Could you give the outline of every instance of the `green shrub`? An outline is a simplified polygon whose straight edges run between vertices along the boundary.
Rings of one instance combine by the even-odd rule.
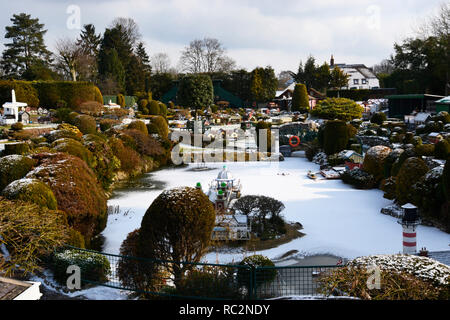
[[[382,180],[381,184],[380,185],[380,189],[384,192],[383,197],[390,200],[394,200],[396,197],[396,177],[392,177],[392,176],[386,179]]]
[[[396,199],[400,204],[404,204],[408,202],[413,202],[412,190],[412,186],[423,176],[427,173],[429,169],[423,160],[419,158],[415,157],[410,157],[404,161],[397,176],[396,183]]]
[[[86,115],[78,115],[74,120],[74,125],[84,134],[92,134],[97,132],[97,127],[95,119],[93,117]]]
[[[5,80],[0,80],[0,105],[3,105],[3,103],[11,101],[11,90],[14,89],[15,91],[17,101],[23,102],[27,103],[28,106],[33,107],[39,107],[40,103],[37,90],[32,86],[31,82],[23,81],[19,81],[11,80],[13,81]]]
[[[71,228],[69,228],[69,237],[66,244],[70,246],[71,246],[79,248],[85,248],[85,243],[83,235],[79,232]]]
[[[434,156],[435,154],[435,145],[433,144],[423,144],[415,146],[415,151],[418,156]]]
[[[262,255],[253,255],[243,259],[243,260],[238,264],[249,268],[238,268],[237,279],[239,285],[249,288],[250,282],[251,280],[250,278],[249,267],[251,269],[263,267],[257,271],[255,275],[255,281],[257,282],[252,285],[259,287],[271,282],[275,279],[277,273],[273,262],[269,258]]]
[[[363,164],[362,169],[366,172],[372,175],[378,183],[385,175],[385,168],[384,163],[386,159],[392,151],[389,147],[381,146],[376,146],[369,149],[365,155]]]
[[[374,124],[382,125],[385,120],[386,122],[387,118],[384,112],[378,112],[373,114],[370,120],[371,123],[376,123]]]
[[[154,115],[160,115],[161,110],[160,109],[160,105],[158,101],[154,100],[150,101],[148,106],[147,107],[149,111],[149,113],[147,114]]]
[[[86,162],[86,163],[90,168],[94,168],[96,164],[95,160],[92,154],[89,150],[84,147],[82,143],[73,139],[67,138],[63,138],[57,140],[52,143],[52,148],[59,152],[64,152],[77,157],[81,159]]]
[[[29,157],[22,156],[18,155],[8,155],[0,158],[0,191],[4,189],[7,185],[16,180],[23,178],[33,167],[37,162]]]
[[[4,150],[2,154],[3,155],[23,155],[29,152],[30,150],[30,148],[28,144],[24,142],[20,142],[22,143],[9,143],[4,145]]]
[[[120,170],[125,172],[132,176],[140,174],[142,170],[143,166],[143,162],[139,154],[133,149],[127,146],[125,146],[121,139],[115,138],[111,138],[109,142],[114,155],[117,157],[120,162]]]
[[[349,121],[353,119],[358,119],[362,117],[363,108],[352,100],[343,98],[326,98],[318,103],[314,109],[311,112],[312,115],[319,118],[332,120],[336,119],[345,121]]]
[[[337,153],[345,149],[348,143],[349,139],[349,131],[347,125],[344,121],[336,120],[329,120],[325,125],[323,133],[323,148],[326,154],[329,155]]]
[[[166,121],[163,117],[159,116],[156,116],[151,119],[149,124],[147,125],[148,133],[153,134],[157,134],[161,137],[163,138],[167,138],[168,136],[169,130],[168,125]]]
[[[266,122],[262,121],[260,121],[256,124],[255,128],[256,130],[256,140],[259,152],[271,152],[272,135],[271,130],[271,123]],[[263,147],[262,146],[260,139],[260,134],[263,135],[265,129],[266,131],[266,146],[267,150],[261,150],[259,149]]]
[[[143,99],[139,101],[138,106],[138,110],[142,112],[144,114],[148,114],[149,111],[147,107],[149,103],[150,102],[146,99]]]
[[[10,260],[0,260],[0,271],[7,276],[14,275],[14,271],[18,271],[19,276],[32,274],[38,269],[43,266],[43,258],[52,253],[52,251],[64,244],[68,236],[68,230],[66,217],[64,212],[53,210],[23,201],[11,201],[0,197],[0,236],[10,254]]]
[[[3,190],[2,195],[6,198],[10,200],[20,200],[33,203],[39,205],[39,207],[44,207],[53,210],[57,210],[57,204],[56,199],[53,193],[49,187],[45,184],[38,180],[34,179],[25,179],[21,178],[23,179],[16,180],[11,183]]]
[[[120,122],[116,120],[110,119],[101,119],[99,123],[101,131],[104,132],[116,125],[120,124]]]
[[[137,120],[130,123],[127,127],[127,129],[134,129],[139,131],[145,134],[147,134],[149,133],[147,127],[143,121],[141,121]]]
[[[11,129],[14,131],[18,131],[23,130],[23,126],[24,127],[22,123],[20,122],[16,122],[18,123],[15,123],[11,125]]]
[[[444,169],[442,177],[442,181],[443,191],[445,196],[448,201],[450,201],[450,159],[447,159]]]
[[[292,98],[292,111],[298,111],[304,113],[310,112],[309,111],[310,107],[309,106],[309,98],[307,90],[305,85],[303,84],[296,84],[294,90]]]
[[[160,103],[160,115],[163,115],[161,116],[166,117],[167,115],[167,107],[164,103]]]
[[[392,172],[393,165],[394,165],[404,151],[403,149],[395,149],[393,150],[392,150],[386,158],[385,158],[383,166],[384,168],[384,177],[387,178],[391,177],[393,175]]]
[[[125,107],[125,99],[124,95],[120,94],[118,94],[117,97],[117,104],[121,106],[122,108]]]
[[[377,186],[377,182],[374,177],[370,174],[358,168],[353,168],[355,169],[345,171],[341,176],[342,181],[347,184],[349,184],[353,186],[358,189],[371,189]]]
[[[417,155],[414,148],[408,148],[404,150],[397,159],[392,166],[391,171],[391,175],[393,176],[397,176],[399,172],[401,167],[405,160],[411,157],[416,157]]]
[[[448,158],[450,155],[450,143],[446,140],[441,140],[435,144],[435,149],[434,154],[435,158],[444,160]]]
[[[65,285],[68,277],[67,268],[72,265],[79,266],[83,280],[102,283],[108,281],[108,277],[111,272],[111,268],[109,260],[103,255],[94,252],[71,249],[67,249],[65,250],[54,254],[52,264],[51,266],[54,272],[55,279],[60,283]]]

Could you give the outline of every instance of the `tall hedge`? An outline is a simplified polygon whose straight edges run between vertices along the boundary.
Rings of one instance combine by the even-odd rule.
[[[306,87],[304,84],[296,84],[294,90],[292,100],[292,111],[299,111],[303,113],[308,112],[309,110],[309,99]]]
[[[396,196],[397,200],[400,204],[404,204],[413,201],[411,191],[412,193],[412,185],[414,184],[423,176],[429,171],[428,167],[422,159],[415,157],[410,157],[404,161],[397,176],[396,185]]]
[[[10,102],[12,98],[11,97],[11,92],[13,88],[15,91],[17,101],[27,103],[31,107],[39,107],[39,101],[38,92],[34,86],[30,82],[24,81],[12,81],[0,80],[0,105],[2,105],[6,102]]]

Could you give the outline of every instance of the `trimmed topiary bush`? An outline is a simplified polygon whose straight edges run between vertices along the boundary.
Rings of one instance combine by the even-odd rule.
[[[130,123],[127,127],[127,129],[134,130],[132,129],[137,130],[145,134],[147,134],[149,133],[147,127],[143,121],[141,121],[137,120]]]
[[[121,123],[117,120],[111,119],[101,119],[99,123],[101,132],[104,132],[116,125],[120,124]]]
[[[20,122],[18,122],[11,125],[11,130],[16,131],[18,131],[23,130],[23,126],[24,127],[22,123]]]
[[[160,116],[156,116],[151,119],[149,124],[147,125],[148,133],[151,134],[157,134],[162,138],[167,138],[168,136],[169,130],[167,121],[164,118]]]
[[[6,198],[10,200],[21,200],[26,202],[30,202],[49,209],[53,210],[57,210],[57,202],[55,197],[53,193],[49,187],[44,183],[36,179],[31,179],[21,178],[23,179],[16,180],[11,183],[3,190],[2,195]]]
[[[117,97],[117,104],[121,106],[123,108],[124,108],[126,104],[124,95],[120,94],[118,94]]]
[[[30,149],[29,145],[25,142],[22,142],[18,143],[8,143],[4,145],[4,150],[2,154],[3,155],[23,155],[29,152],[31,150]]]
[[[307,90],[305,85],[299,83],[295,85],[295,86],[292,98],[292,111],[298,111],[302,113],[308,113],[310,108],[309,103],[309,98]]]
[[[138,251],[140,257],[153,258],[166,260],[192,262],[199,262],[209,246],[212,231],[215,224],[215,211],[213,206],[208,197],[199,189],[187,187],[180,187],[173,189],[164,191],[155,199],[146,212],[142,220],[141,227],[139,232]],[[194,265],[188,264],[179,265],[173,264],[171,272],[174,277],[174,282],[177,287],[187,271],[192,269]]]
[[[418,156],[434,156],[435,152],[435,145],[433,144],[422,144],[420,145],[416,145],[415,147],[415,151]]]
[[[111,138],[109,142],[114,155],[117,157],[120,162],[120,170],[132,176],[135,176],[141,173],[143,168],[143,162],[139,154],[133,149],[125,145],[121,139],[115,138]]]
[[[362,117],[363,108],[358,104],[352,100],[343,98],[326,98],[318,103],[315,107],[311,112],[312,115],[319,118],[332,120],[336,119],[346,121],[350,121],[353,119],[358,119]]]
[[[70,226],[81,233],[85,238],[87,247],[89,246],[91,238],[103,230],[106,225],[107,215],[106,197],[103,190],[97,181],[95,174],[87,165],[84,161],[77,157],[63,153],[48,154],[50,153],[42,153],[31,156],[38,161],[38,166],[33,170],[27,174],[26,178],[37,179],[47,184],[53,192],[57,201],[58,208],[67,213],[68,222]]]
[[[52,143],[52,148],[56,151],[60,152],[64,152],[77,157],[81,159],[86,162],[86,163],[90,168],[94,168],[96,165],[95,159],[90,151],[84,147],[82,143],[73,139],[67,138],[63,138],[57,140]]]
[[[441,140],[435,144],[435,148],[434,153],[435,158],[444,160],[450,157],[450,143],[446,140]]]
[[[345,149],[347,146],[349,139],[349,131],[347,125],[344,121],[336,120],[329,120],[325,125],[323,133],[323,148],[326,154],[329,155],[337,153]]]
[[[37,162],[31,158],[19,155],[8,155],[0,158],[0,192],[8,185],[12,182],[19,179],[23,178],[33,167]]]
[[[252,284],[257,287],[262,287],[266,284],[268,284],[273,281],[276,277],[277,272],[274,264],[268,257],[261,255],[253,255],[243,259],[239,264],[239,265],[247,267],[251,269],[262,267],[266,269],[259,269],[256,273],[255,277],[256,283]],[[237,274],[237,278],[238,284],[247,288],[248,290],[250,287],[250,276],[249,269],[245,268],[239,268]]]
[[[366,172],[372,175],[378,183],[385,176],[385,172],[384,163],[386,159],[392,151],[389,147],[383,146],[376,146],[369,149],[365,155],[363,164],[362,169]]]
[[[412,186],[423,176],[429,171],[429,169],[423,160],[419,158],[415,157],[410,157],[404,161],[397,176],[396,181],[396,198],[399,204],[403,204],[414,201],[412,193]]]
[[[345,171],[341,176],[342,181],[347,184],[349,184],[353,186],[358,189],[371,189],[376,187],[377,183],[377,182],[374,177],[370,174],[358,168],[353,168],[355,169]]]
[[[384,112],[378,112],[373,114],[370,120],[371,123],[376,123],[374,124],[382,125],[385,120],[386,122],[387,118]]]
[[[68,249],[54,254],[52,261],[51,268],[53,269],[55,278],[60,283],[65,285],[68,277],[67,268],[72,265],[75,265],[79,267],[82,275],[83,280],[102,283],[108,281],[108,277],[111,272],[111,268],[110,263],[106,256],[94,252],[71,249]]]
[[[148,115],[149,114],[152,115],[160,115],[160,106],[158,101],[154,100],[153,100],[151,101],[150,101],[147,107],[149,111]]]
[[[78,115],[74,120],[74,125],[84,134],[92,134],[97,132],[97,127],[95,119],[93,117],[86,115]]]

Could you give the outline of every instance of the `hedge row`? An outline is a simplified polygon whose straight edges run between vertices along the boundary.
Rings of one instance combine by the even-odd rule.
[[[88,101],[96,101],[103,104],[103,98],[101,92],[94,84],[87,82],[55,81],[8,81],[4,80],[0,82],[0,105],[11,100],[11,90],[15,89],[17,101],[23,102],[27,103],[29,107],[42,107],[55,109],[64,101],[66,106],[70,108],[78,107],[82,103]]]

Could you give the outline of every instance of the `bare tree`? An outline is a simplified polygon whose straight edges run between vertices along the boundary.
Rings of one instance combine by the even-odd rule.
[[[394,70],[394,66],[390,60],[386,59],[385,59],[380,62],[380,63],[373,66],[373,71],[376,75],[381,74],[391,74]]]
[[[141,33],[140,32],[139,27],[135,21],[131,18],[117,17],[112,21],[111,26],[113,28],[119,26],[121,26],[124,31],[125,29],[125,32],[129,41],[129,42],[133,48],[136,48],[142,37]]]
[[[155,73],[165,73],[169,72],[170,68],[170,59],[167,53],[158,53],[154,55],[153,55],[151,59],[151,63],[152,69]]]
[[[193,73],[209,72],[210,73],[219,71],[228,70],[235,66],[235,62],[230,58],[225,55],[226,50],[218,40],[213,38],[206,38],[202,40],[197,39],[190,42],[190,45],[183,50],[180,59],[180,67],[183,71]]]
[[[77,78],[82,59],[83,54],[81,48],[77,45],[76,41],[68,38],[64,38],[57,40],[56,44],[57,58],[57,66],[61,69],[66,73],[70,75],[73,81],[77,81]]]

